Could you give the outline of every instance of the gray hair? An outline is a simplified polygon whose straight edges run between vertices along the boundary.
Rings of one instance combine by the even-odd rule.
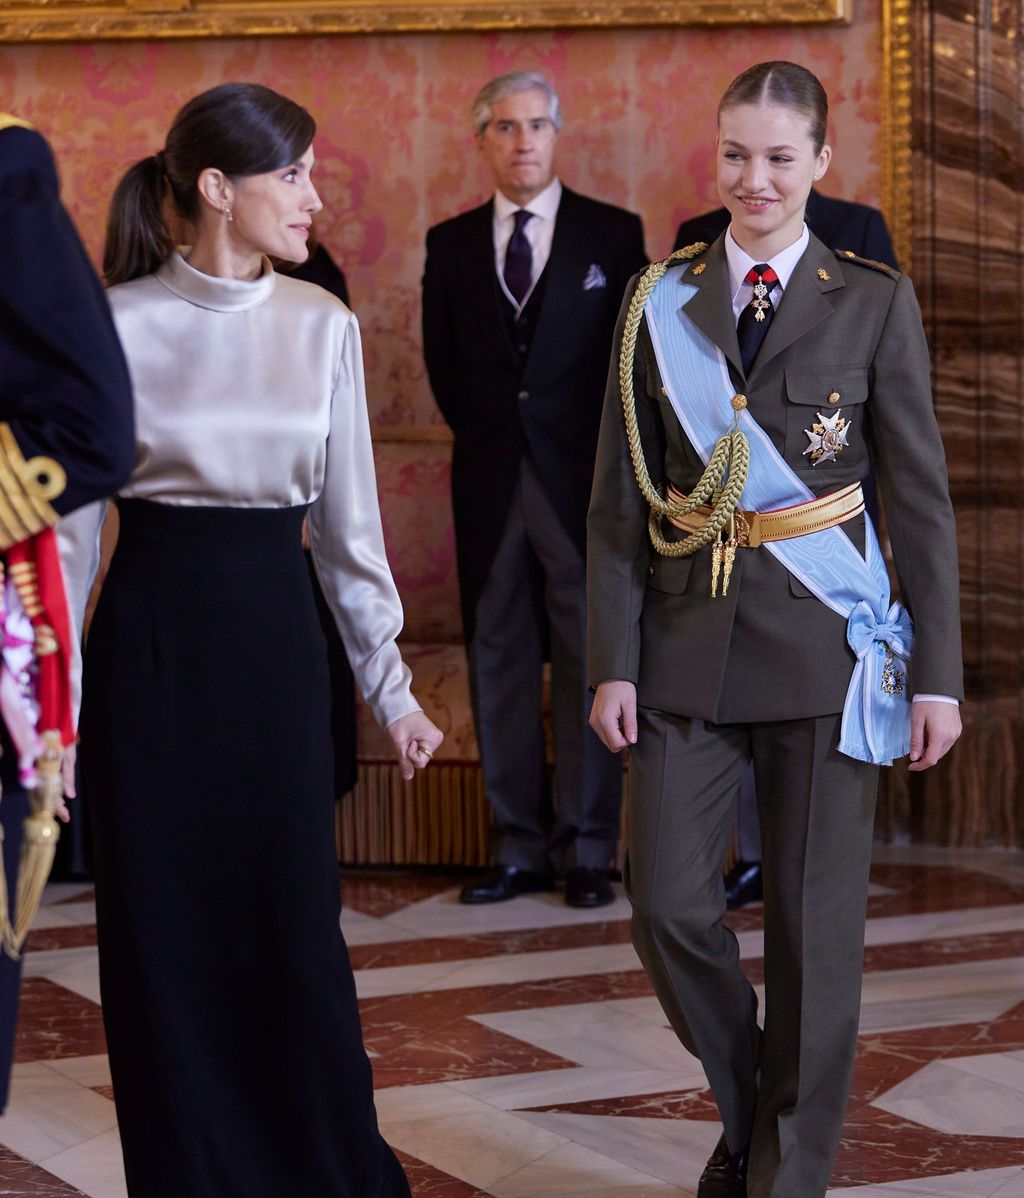
[[[556,130],[561,130],[563,122],[559,96],[549,79],[538,72],[526,71],[516,71],[507,73],[493,79],[482,88],[474,100],[471,111],[475,133],[481,134],[493,118],[492,106],[512,94],[535,90],[541,91],[548,98],[550,118]]]

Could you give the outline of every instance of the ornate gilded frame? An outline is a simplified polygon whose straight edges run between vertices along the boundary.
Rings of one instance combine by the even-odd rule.
[[[909,274],[912,269],[912,43],[911,0],[883,0],[882,17],[882,48],[883,52],[881,126],[882,203],[902,269]]]
[[[518,0],[513,6],[506,0],[307,0],[33,0],[0,0],[0,42],[306,35],[457,30],[511,30],[528,28],[571,27],[756,25],[802,23],[849,23],[853,0],[581,0]]]

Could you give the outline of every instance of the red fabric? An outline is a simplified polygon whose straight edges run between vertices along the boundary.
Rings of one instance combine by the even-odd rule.
[[[778,275],[771,266],[763,265],[758,265],[750,269],[745,277],[745,282],[749,284],[754,285],[760,281],[767,285],[771,286],[779,281]]]
[[[8,566],[24,563],[32,564],[37,583],[39,604],[42,610],[29,615],[34,628],[51,628],[56,644],[56,652],[37,653],[38,676],[37,697],[40,706],[39,733],[58,729],[64,746],[74,742],[70,681],[71,648],[72,644],[68,606],[55,532],[50,527],[39,534],[10,547],[6,552]]]

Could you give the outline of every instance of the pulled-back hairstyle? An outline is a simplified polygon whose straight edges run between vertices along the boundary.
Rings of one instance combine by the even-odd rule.
[[[828,115],[828,98],[823,86],[814,74],[800,65],[785,61],[771,61],[754,65],[734,79],[721,98],[718,108],[719,117],[724,110],[741,105],[771,103],[794,109],[806,117],[816,155],[820,152],[825,143]]]
[[[153,272],[171,253],[174,243],[163,205],[169,197],[180,216],[193,222],[199,215],[198,176],[207,168],[218,168],[229,178],[260,174],[286,167],[297,160],[311,145],[317,127],[311,115],[300,105],[259,84],[227,83],[208,90],[191,99],[177,114],[168,133],[164,149],[136,163],[125,173],[114,193],[109,211],[103,265],[107,282],[112,285]]]
[[[484,85],[474,100],[471,111],[474,129],[477,134],[482,134],[492,119],[492,106],[512,94],[534,90],[542,91],[548,101],[550,118],[556,130],[561,130],[563,122],[559,96],[554,86],[545,75],[531,71],[514,71],[498,76]]]

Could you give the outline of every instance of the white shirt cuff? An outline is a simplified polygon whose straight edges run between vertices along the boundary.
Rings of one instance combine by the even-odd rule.
[[[951,696],[935,694],[919,693],[913,696],[912,702],[915,703],[923,701],[929,701],[950,704],[959,706],[959,700]]]

